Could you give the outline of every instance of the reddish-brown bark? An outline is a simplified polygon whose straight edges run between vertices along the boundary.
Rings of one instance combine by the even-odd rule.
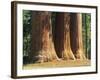
[[[52,39],[51,26],[52,28],[51,21],[51,13],[49,12],[33,12],[32,21],[32,57],[35,59],[37,59],[37,61],[42,62],[50,61],[51,60],[58,59],[58,58],[55,51],[54,46]]]
[[[71,47],[74,54],[77,59],[85,59],[85,55],[83,49],[82,35],[82,17],[80,13],[71,13],[70,17],[71,15],[70,24],[70,33],[71,43]]]
[[[60,58],[67,59],[73,59],[74,61],[75,58],[71,49],[70,42],[70,15],[67,13],[57,13],[56,18],[55,34],[55,46],[57,54]]]

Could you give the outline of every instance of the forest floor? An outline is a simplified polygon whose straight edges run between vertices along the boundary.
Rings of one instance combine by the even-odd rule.
[[[89,60],[62,60],[60,61],[55,61],[47,62],[39,63],[27,64],[23,65],[23,69],[33,69],[36,68],[34,69],[39,68],[49,68],[62,67],[77,67],[86,66],[90,66],[91,65],[91,61]]]

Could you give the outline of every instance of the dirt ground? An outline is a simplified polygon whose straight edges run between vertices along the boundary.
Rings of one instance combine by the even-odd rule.
[[[60,61],[53,61],[49,62],[37,63],[29,64],[23,65],[23,69],[28,69],[41,68],[48,68],[61,67],[77,67],[86,66],[90,66],[91,65],[91,61],[89,60],[62,60]]]

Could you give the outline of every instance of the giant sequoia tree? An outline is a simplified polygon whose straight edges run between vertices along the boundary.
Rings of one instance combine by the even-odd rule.
[[[50,16],[54,14],[52,12],[42,11],[31,11],[31,15],[32,15],[30,20],[30,24],[31,28],[29,30],[31,29],[32,34],[30,34],[32,38],[31,37],[29,41],[32,43],[29,43],[31,48],[31,52],[28,54],[29,56],[30,61],[36,62],[45,62],[53,60],[59,60],[59,58],[67,60],[84,59],[86,59],[83,47],[82,27],[82,18],[81,13],[74,13],[56,12],[53,17]],[[27,32],[26,29],[25,31]],[[52,31],[53,29],[53,33]]]
[[[71,20],[70,25],[70,33],[71,43],[71,47],[74,54],[77,59],[86,59],[85,56],[85,52],[84,54],[83,48],[82,35],[82,17],[80,13],[71,13],[70,18],[71,16],[71,18],[70,22]]]
[[[70,14],[68,13],[64,13],[60,12],[62,13],[58,13],[57,12],[56,17],[55,21],[56,19],[55,28],[55,35],[54,33],[55,37],[55,45],[56,51],[59,57],[65,59],[73,59],[74,61],[75,58],[73,53],[71,49],[70,40]]]
[[[57,59],[58,59],[58,58],[55,51],[54,44],[52,40],[52,33],[51,26],[52,28],[51,21],[51,13],[49,12],[32,12],[32,49],[31,58],[37,60],[35,61],[43,62],[52,60]]]

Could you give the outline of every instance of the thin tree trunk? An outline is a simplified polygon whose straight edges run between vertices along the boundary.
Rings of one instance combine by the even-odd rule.
[[[84,53],[83,48],[82,35],[82,17],[80,13],[71,13],[71,17],[70,22],[71,20],[70,25],[70,31],[71,43],[71,47],[74,54],[77,59],[85,59],[86,58]]]
[[[58,59],[58,58],[55,51],[54,46],[52,39],[52,35],[51,28],[52,27],[51,22],[51,13],[49,12],[33,12],[32,15],[33,13],[32,20],[32,54],[31,55],[34,60],[34,61],[43,62],[50,61],[51,60]]]
[[[71,49],[70,42],[70,31],[69,27],[70,23],[70,17],[68,13],[57,13],[56,16],[56,20],[55,33],[55,46],[57,54],[60,58],[67,59],[73,59],[74,61],[75,58]]]

